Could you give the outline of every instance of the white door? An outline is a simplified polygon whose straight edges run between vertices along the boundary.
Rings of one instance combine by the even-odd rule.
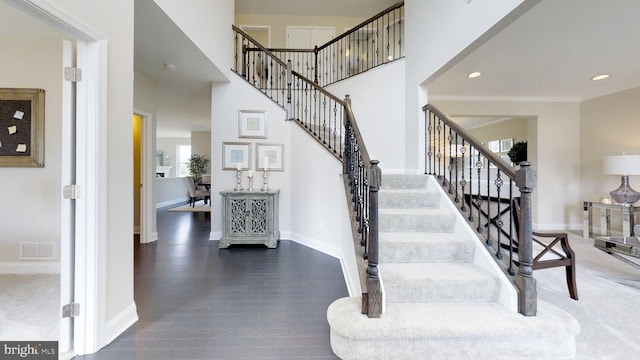
[[[335,28],[331,27],[309,27],[287,26],[287,32],[286,47],[292,49],[312,49],[316,46],[321,46],[333,39],[335,32]],[[300,73],[311,80],[315,80],[316,76],[315,69],[315,56],[313,52],[305,53],[292,53],[292,69]],[[318,65],[320,72],[317,77],[321,78],[326,74],[331,73],[332,64],[323,64],[322,59],[318,59]],[[323,82],[320,78],[321,83]]]
[[[74,266],[75,220],[75,200],[63,198],[61,205],[61,265],[60,280],[61,290],[60,294],[61,306],[74,303]],[[63,102],[62,107],[62,150],[61,169],[63,186],[76,183],[75,151],[75,108],[76,88],[75,83],[62,79]],[[65,353],[73,350],[73,317],[63,317],[61,320],[59,346],[59,353]],[[63,68],[74,68],[76,64],[76,56],[75,45],[69,41],[63,41]]]

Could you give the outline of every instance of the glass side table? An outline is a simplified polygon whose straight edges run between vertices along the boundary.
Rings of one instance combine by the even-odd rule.
[[[599,209],[600,223],[600,234],[595,234],[596,237],[611,237],[611,211],[619,211],[621,214],[622,230],[622,237],[624,238],[634,236],[633,232],[634,224],[634,217],[636,212],[640,212],[640,207],[632,205],[612,204],[605,204],[598,202],[583,201],[583,238],[594,238],[593,227],[593,208]]]

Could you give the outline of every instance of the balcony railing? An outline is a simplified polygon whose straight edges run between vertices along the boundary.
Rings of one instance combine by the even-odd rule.
[[[284,63],[291,61],[293,71],[323,87],[382,65],[405,57],[404,38],[404,1],[401,1],[371,17],[325,44],[317,44],[313,49],[293,49],[273,48],[267,49]],[[265,49],[248,45],[242,49],[244,57],[255,58],[254,52],[260,53]]]

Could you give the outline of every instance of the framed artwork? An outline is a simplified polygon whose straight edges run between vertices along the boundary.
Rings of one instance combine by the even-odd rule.
[[[498,140],[492,140],[487,143],[488,145],[489,150],[493,152],[500,152],[500,141]]]
[[[258,143],[256,146],[256,153],[257,165],[256,170],[260,170],[264,171],[266,167],[270,171],[284,171],[284,144],[262,144]]]
[[[45,91],[42,89],[0,88],[0,167],[44,167],[44,123]]]
[[[267,124],[266,111],[252,110],[239,110],[239,138],[267,138]]]
[[[500,141],[500,152],[506,152],[510,151],[513,146],[513,139],[503,139],[501,140]]]
[[[251,143],[235,142],[223,142],[223,170],[247,170],[251,169]]]

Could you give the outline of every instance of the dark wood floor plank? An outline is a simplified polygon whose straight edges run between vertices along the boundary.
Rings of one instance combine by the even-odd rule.
[[[81,359],[111,360],[144,359],[337,359],[330,349],[326,310],[331,301],[348,295],[338,260],[291,241],[282,240],[276,250],[255,246],[218,249],[218,241],[208,241],[211,214],[171,212],[159,208],[157,215],[159,241],[149,244],[135,244],[135,297],[140,320],[112,343],[94,355],[76,357]]]

